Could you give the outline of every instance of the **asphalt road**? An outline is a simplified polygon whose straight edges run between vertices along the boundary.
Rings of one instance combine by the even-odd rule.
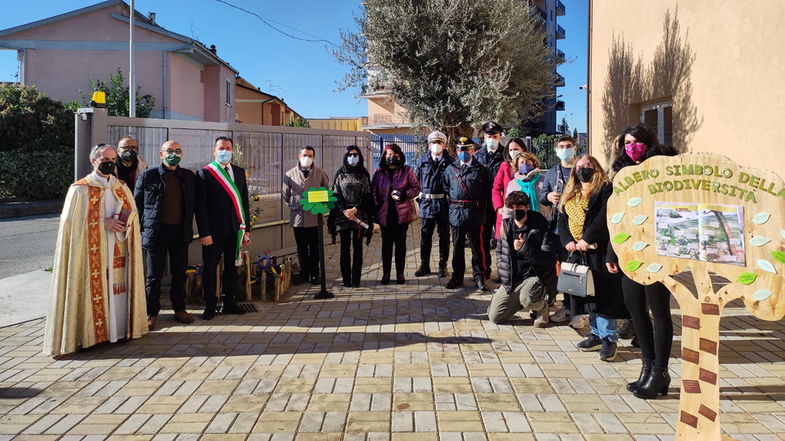
[[[59,214],[46,215],[4,219],[0,219],[0,279],[37,270],[45,269],[52,266],[59,222]]]

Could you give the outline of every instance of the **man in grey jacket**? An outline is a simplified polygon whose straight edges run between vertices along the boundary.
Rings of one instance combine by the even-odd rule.
[[[326,173],[314,164],[315,150],[312,146],[305,146],[299,152],[297,165],[285,173],[282,185],[282,199],[288,206],[290,210],[290,223],[294,230],[300,268],[300,274],[293,279],[295,285],[309,281],[315,285],[320,284],[317,216],[302,209],[301,201],[303,193],[312,187],[330,187],[330,182]]]

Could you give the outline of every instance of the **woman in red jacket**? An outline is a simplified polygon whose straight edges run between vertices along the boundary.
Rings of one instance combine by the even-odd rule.
[[[493,183],[492,190],[492,204],[497,214],[496,219],[496,237],[498,240],[502,217],[502,211],[504,208],[504,203],[509,182],[514,179],[514,175],[517,170],[512,164],[517,156],[527,151],[525,143],[519,138],[514,138],[509,141],[504,154],[505,160],[500,166]]]

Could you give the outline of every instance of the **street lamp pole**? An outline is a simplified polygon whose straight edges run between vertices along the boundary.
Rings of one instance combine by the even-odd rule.
[[[130,5],[129,22],[130,26],[129,35],[129,75],[128,79],[129,91],[129,107],[128,116],[132,118],[136,118],[136,83],[135,60],[134,40],[135,36],[135,28],[134,24],[135,12],[134,0],[130,0]]]

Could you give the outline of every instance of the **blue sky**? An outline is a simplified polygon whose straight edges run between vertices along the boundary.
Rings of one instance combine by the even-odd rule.
[[[153,11],[157,13],[156,22],[169,30],[198,39],[207,45],[216,44],[219,55],[239,70],[242,76],[263,90],[281,97],[298,112],[306,117],[363,116],[368,112],[365,100],[357,99],[358,90],[336,92],[337,84],[347,70],[325,51],[325,44],[304,42],[289,38],[271,29],[256,18],[213,0],[136,0],[136,9],[143,14]],[[285,1],[227,0],[233,4],[248,9],[264,17],[313,35],[308,36],[278,25],[283,30],[305,38],[319,37],[337,43],[339,27],[353,27],[353,13],[358,10],[359,0],[289,0]],[[566,86],[557,90],[566,102],[566,112],[559,112],[558,120],[565,116],[571,126],[585,132],[585,92],[577,88],[586,82],[586,0],[563,0],[568,13],[558,21],[566,30],[567,39],[557,42],[572,62],[558,69],[566,79]],[[5,5],[0,16],[0,30],[49,17],[94,4],[99,0],[29,0]],[[13,81],[18,67],[14,51],[0,51],[0,81]]]

